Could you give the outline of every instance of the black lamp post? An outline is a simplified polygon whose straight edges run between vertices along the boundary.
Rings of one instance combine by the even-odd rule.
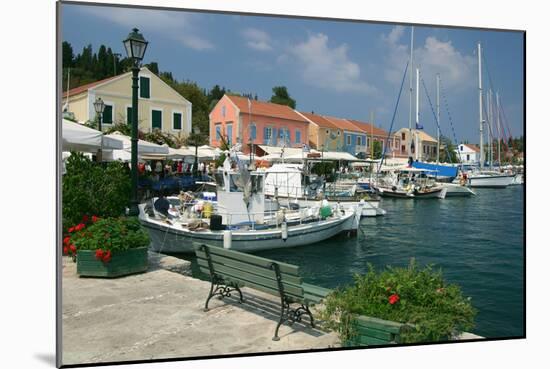
[[[98,129],[101,133],[102,131],[102,116],[104,111],[105,105],[102,99],[101,98],[97,98],[93,103],[96,114],[98,121]],[[96,159],[99,164],[102,160],[102,152],[101,148],[100,148],[97,153]]]
[[[144,56],[148,43],[140,33],[139,33],[137,28],[134,28],[125,41],[123,41],[127,55],[133,62],[132,69],[132,116],[131,155],[131,183],[132,189],[131,196],[131,200],[129,208],[129,216],[135,216],[139,215],[137,192],[137,181],[138,177],[137,164],[138,138],[138,76],[140,69],[140,63]]]
[[[195,147],[195,156],[193,170],[193,176],[196,178],[198,174],[198,137],[200,133],[200,130],[198,126],[194,126],[196,127],[193,127],[193,140],[192,140]]]

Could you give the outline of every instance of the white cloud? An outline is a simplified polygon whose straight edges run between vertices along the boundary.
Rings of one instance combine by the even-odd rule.
[[[260,51],[269,51],[273,50],[271,37],[265,32],[261,30],[253,28],[246,28],[242,33],[243,37],[245,38],[247,47]]]
[[[316,87],[343,92],[363,92],[372,93],[375,89],[371,86],[361,79],[361,71],[358,64],[349,59],[347,44],[342,44],[332,49],[329,45],[329,39],[327,35],[321,33],[308,36],[307,41],[290,46],[285,54],[277,59],[281,62],[295,62],[300,68],[299,72],[306,83]]]
[[[436,74],[439,73],[446,87],[460,90],[471,87],[476,81],[476,59],[471,55],[463,54],[455,48],[451,41],[442,41],[433,36],[429,36],[414,49],[413,69],[418,67],[425,81],[428,79],[434,79]],[[410,57],[410,39],[404,40],[400,42],[405,30],[402,26],[397,26],[392,29],[388,35],[382,35],[382,39],[385,47],[389,50],[386,59],[386,67],[384,73],[387,80],[393,83],[399,83],[402,78],[405,66]]]
[[[195,14],[166,11],[156,11],[137,9],[122,8],[86,7],[80,9],[87,14],[93,16],[107,20],[115,24],[128,28],[128,33],[135,27],[139,28],[147,40],[149,32],[154,32],[159,33],[178,41],[186,47],[199,51],[213,49],[215,45],[207,39],[199,35],[197,22],[199,22],[199,15]]]

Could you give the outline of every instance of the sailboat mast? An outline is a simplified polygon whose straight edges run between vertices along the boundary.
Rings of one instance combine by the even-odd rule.
[[[371,159],[374,159],[374,139],[373,135],[374,119],[374,111],[371,111],[371,136],[370,143]]]
[[[408,136],[409,138],[409,142],[407,142],[408,157],[411,157],[412,132],[412,109],[413,87],[413,72],[412,74],[413,66],[413,51],[414,29],[414,25],[411,28],[411,38],[410,61],[410,81],[409,90],[410,94],[409,115],[409,132]]]
[[[420,69],[416,68],[416,111],[415,142],[415,159],[418,160],[419,153],[418,140],[418,133],[419,119],[419,70]]]
[[[492,91],[489,89],[487,92],[487,101],[486,105],[487,109],[487,132],[488,154],[488,162],[491,169],[492,167],[492,153],[493,155],[492,146],[492,142],[491,138],[493,117],[492,104]]]
[[[484,166],[484,158],[483,137],[483,113],[482,109],[483,99],[482,79],[481,52],[481,44],[482,43],[478,42],[478,71],[479,105],[479,120],[480,142],[480,167],[483,168]]]
[[[497,90],[496,94],[496,98],[497,118],[497,127],[498,137],[497,146],[498,154],[498,158],[499,168],[501,165],[501,148],[500,146],[501,142],[501,138],[500,119],[500,111],[499,94]]]
[[[437,120],[437,151],[436,156],[437,154],[437,161],[436,159],[437,164],[439,164],[440,142],[440,94],[439,96],[440,90],[440,77],[439,72],[436,76],[436,92],[437,90],[436,98]]]

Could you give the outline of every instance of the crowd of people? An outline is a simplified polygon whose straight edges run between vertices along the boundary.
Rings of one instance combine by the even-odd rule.
[[[166,177],[170,177],[176,175],[191,175],[194,171],[194,163],[186,163],[181,160],[164,162],[160,160],[147,162],[141,161],[138,164],[138,172],[140,176],[151,176],[155,181]],[[209,175],[213,173],[214,169],[214,163],[209,163],[199,162],[197,170],[198,174],[203,175]]]

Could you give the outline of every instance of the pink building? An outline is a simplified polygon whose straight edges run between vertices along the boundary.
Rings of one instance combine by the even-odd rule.
[[[288,106],[254,100],[244,97],[224,95],[209,114],[210,126],[210,145],[216,147],[221,146],[221,137],[226,137],[230,145],[241,142],[243,152],[247,153],[251,150],[249,144],[272,146],[301,147],[308,139],[308,121]]]

